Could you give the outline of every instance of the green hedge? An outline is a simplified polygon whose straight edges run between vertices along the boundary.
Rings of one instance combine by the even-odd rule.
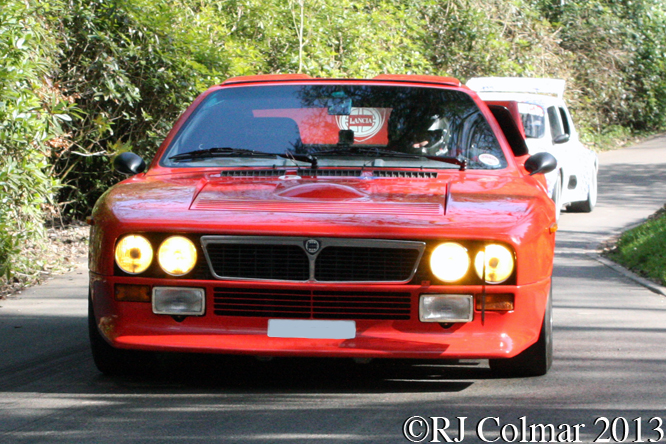
[[[44,211],[50,208],[55,210],[54,193],[58,186],[58,179],[52,175],[49,160],[53,143],[62,132],[61,124],[70,119],[68,112],[70,105],[58,92],[52,76],[57,62],[54,57],[56,53],[56,42],[47,22],[42,19],[45,9],[36,3],[0,0],[0,283],[5,282],[18,274],[28,279],[35,278],[34,265],[29,257],[21,254],[26,245],[43,236]]]

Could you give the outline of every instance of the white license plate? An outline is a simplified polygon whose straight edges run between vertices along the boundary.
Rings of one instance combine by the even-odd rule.
[[[317,339],[351,339],[356,337],[356,330],[355,321],[333,321],[311,320],[284,320],[270,319],[268,322],[268,336],[276,338],[294,338]]]

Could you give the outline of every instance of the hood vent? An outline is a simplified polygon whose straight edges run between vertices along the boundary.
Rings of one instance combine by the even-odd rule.
[[[277,177],[282,176],[286,174],[286,170],[277,170],[271,169],[273,170],[228,170],[222,171],[216,176],[221,177]]]
[[[294,172],[301,177],[360,177],[362,173],[362,170],[356,169],[353,170],[349,169],[298,169],[297,171],[289,170],[293,174]],[[222,171],[217,175],[212,177],[279,177],[287,174],[287,170],[281,169],[280,170],[273,169],[269,170],[226,170]]]
[[[359,169],[300,169],[296,171],[302,176],[313,177],[360,177],[363,171]]]
[[[300,177],[361,177],[363,172],[361,169],[300,169],[296,171]],[[224,170],[211,177],[279,177],[287,174],[287,170],[281,169],[272,169],[268,170]],[[372,177],[387,178],[435,179],[438,177],[438,173],[434,172],[414,171],[376,170],[372,172]]]
[[[438,177],[438,173],[434,172],[414,171],[400,171],[384,170],[382,171],[374,171],[373,174],[375,177],[392,178],[405,178],[428,179],[434,179]]]

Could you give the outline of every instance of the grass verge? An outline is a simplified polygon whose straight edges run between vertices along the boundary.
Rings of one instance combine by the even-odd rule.
[[[648,218],[645,223],[622,234],[618,241],[608,254],[610,259],[642,276],[666,287],[666,204],[664,207]]]

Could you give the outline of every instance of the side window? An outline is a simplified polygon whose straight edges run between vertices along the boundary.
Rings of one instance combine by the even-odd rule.
[[[560,135],[564,133],[562,127],[559,115],[558,109],[554,106],[547,109],[548,118],[551,131],[551,137],[554,139]]]
[[[526,138],[542,138],[545,133],[545,111],[541,106],[534,104],[519,102],[518,104],[518,108],[521,118]]]
[[[568,115],[565,109],[561,107],[560,106],[559,110],[564,133],[568,135],[571,135],[571,133]]]

